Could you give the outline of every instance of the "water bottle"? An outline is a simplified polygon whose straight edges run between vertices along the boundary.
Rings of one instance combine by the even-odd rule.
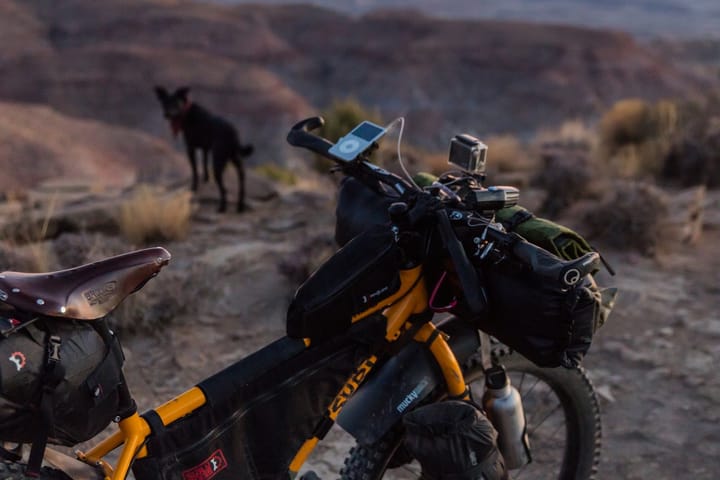
[[[488,368],[485,372],[485,381],[486,389],[484,393],[482,402],[484,410],[498,433],[498,447],[504,457],[507,468],[512,469],[518,468],[530,462],[531,460],[526,429],[526,422],[520,396],[517,390],[512,386],[504,368],[499,365]]]

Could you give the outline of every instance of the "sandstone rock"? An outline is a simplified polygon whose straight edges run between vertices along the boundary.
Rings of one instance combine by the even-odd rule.
[[[250,170],[246,170],[246,192],[247,198],[260,201],[267,201],[277,197],[278,195],[278,191],[276,185],[270,180]]]

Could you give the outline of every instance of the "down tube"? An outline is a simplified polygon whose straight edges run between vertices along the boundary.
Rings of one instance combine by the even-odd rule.
[[[361,444],[374,443],[401,420],[402,416],[413,409],[432,393],[437,386],[447,383],[439,362],[425,343],[411,342],[396,355],[383,364],[347,403],[337,420],[338,424]],[[449,346],[456,363],[463,363],[478,351],[480,343],[477,331],[472,325],[458,319],[453,319],[441,326],[443,332],[448,332],[450,338],[446,343],[443,335],[438,333],[438,339]],[[465,392],[464,380],[454,382],[459,396],[464,396]]]
[[[371,354],[353,373],[348,379],[328,407],[326,415],[313,436],[305,441],[291,462],[289,468],[289,477],[294,479],[300,469],[321,439],[325,436],[350,398],[358,391],[377,361],[377,357]],[[384,315],[387,319],[386,339],[393,341],[397,339],[405,325],[408,318],[413,314],[423,312],[427,307],[428,297],[424,284],[421,280],[421,266],[401,272],[402,282],[407,285],[412,285],[406,295],[384,311]]]

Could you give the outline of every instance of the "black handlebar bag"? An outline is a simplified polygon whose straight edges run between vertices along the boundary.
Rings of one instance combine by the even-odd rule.
[[[611,309],[615,294],[615,289],[599,289],[592,276],[588,275],[570,287],[529,270],[510,260],[505,260],[498,263],[479,266],[488,298],[488,310],[476,319],[478,326],[541,367],[554,367],[563,366],[569,368],[579,365],[590,347],[594,333],[605,321]]]
[[[381,194],[369,188],[359,181],[351,177],[347,177],[342,180],[339,190],[336,211],[335,240],[338,245],[344,246],[355,237],[363,232],[380,225],[389,225],[388,209],[391,204],[399,199]]]

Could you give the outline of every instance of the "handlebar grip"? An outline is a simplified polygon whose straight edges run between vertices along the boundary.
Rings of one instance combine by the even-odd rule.
[[[301,130],[307,132],[314,130],[323,126],[325,122],[323,117],[318,116],[307,118],[296,123],[290,130]]]
[[[600,260],[600,255],[596,252],[590,252],[574,260],[565,261],[541,248],[518,237],[512,248],[513,254],[526,264],[535,272],[542,276],[556,280],[569,287],[577,283],[582,278],[599,268]]]
[[[459,279],[467,303],[469,307],[474,314],[478,314],[482,312],[487,304],[487,298],[483,288],[480,284],[478,274],[468,259],[463,246],[456,236],[449,219],[447,213],[443,208],[436,212],[438,219],[438,225],[440,234],[444,243],[447,248]]]
[[[288,133],[287,138],[287,142],[291,145],[306,148],[326,157],[330,155],[328,151],[334,144],[325,139],[309,132],[314,130],[324,125],[324,119],[318,116],[305,119],[295,124]]]

